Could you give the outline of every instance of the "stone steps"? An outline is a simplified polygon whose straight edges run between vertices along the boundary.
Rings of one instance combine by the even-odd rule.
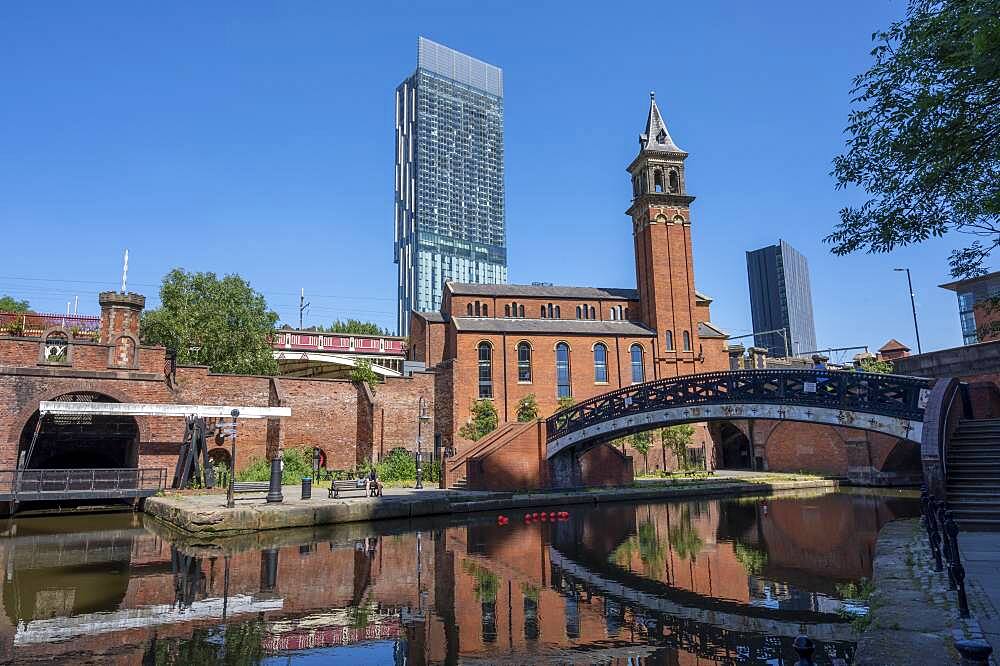
[[[953,434],[947,450],[947,506],[963,529],[1000,529],[1000,419],[961,421]]]

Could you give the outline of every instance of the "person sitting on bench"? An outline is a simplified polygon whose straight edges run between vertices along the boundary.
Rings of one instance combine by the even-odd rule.
[[[378,480],[376,468],[372,467],[366,480],[366,487],[369,496],[373,497],[382,495],[382,483]]]

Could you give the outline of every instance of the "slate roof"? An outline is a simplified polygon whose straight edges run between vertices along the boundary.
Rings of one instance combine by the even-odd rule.
[[[419,312],[420,311],[412,313],[415,315],[422,318],[427,321],[433,323],[443,323],[445,320],[443,316],[440,312],[436,311],[429,311]]]
[[[640,149],[656,152],[677,153],[685,154],[683,150],[678,147],[672,140],[655,101],[655,93],[650,92],[650,107],[644,134],[640,135]]]
[[[453,317],[452,319],[458,332],[506,333],[529,334],[579,334],[638,337],[653,337],[656,333],[635,322],[610,320],[606,321],[595,320],[551,319]]]
[[[719,328],[710,322],[698,322],[698,334],[699,338],[711,339],[714,338],[728,339],[729,335],[723,330]]]
[[[585,300],[591,299],[614,300],[638,300],[638,291],[634,289],[541,285],[489,284],[448,282],[445,287],[456,295],[476,295],[501,297],[570,298]]]

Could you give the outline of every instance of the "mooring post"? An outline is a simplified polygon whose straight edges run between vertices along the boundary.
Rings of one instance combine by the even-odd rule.
[[[269,490],[266,499],[266,503],[279,503],[283,502],[282,487],[282,471],[281,466],[282,464],[281,453],[279,450],[271,460]]]

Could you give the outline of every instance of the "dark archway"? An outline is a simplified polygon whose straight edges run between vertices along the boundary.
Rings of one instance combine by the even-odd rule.
[[[30,461],[26,461],[28,467],[37,469],[96,468],[136,468],[138,462],[139,428],[135,418],[128,416],[115,416],[48,414],[43,419]],[[118,402],[107,395],[89,392],[72,392],[56,398],[59,402]],[[19,456],[27,456],[40,414],[36,411],[25,425],[20,435]]]
[[[720,425],[719,431],[720,435],[719,454],[716,467],[722,469],[752,469],[752,452],[749,439],[741,430],[731,423],[725,422]]]

